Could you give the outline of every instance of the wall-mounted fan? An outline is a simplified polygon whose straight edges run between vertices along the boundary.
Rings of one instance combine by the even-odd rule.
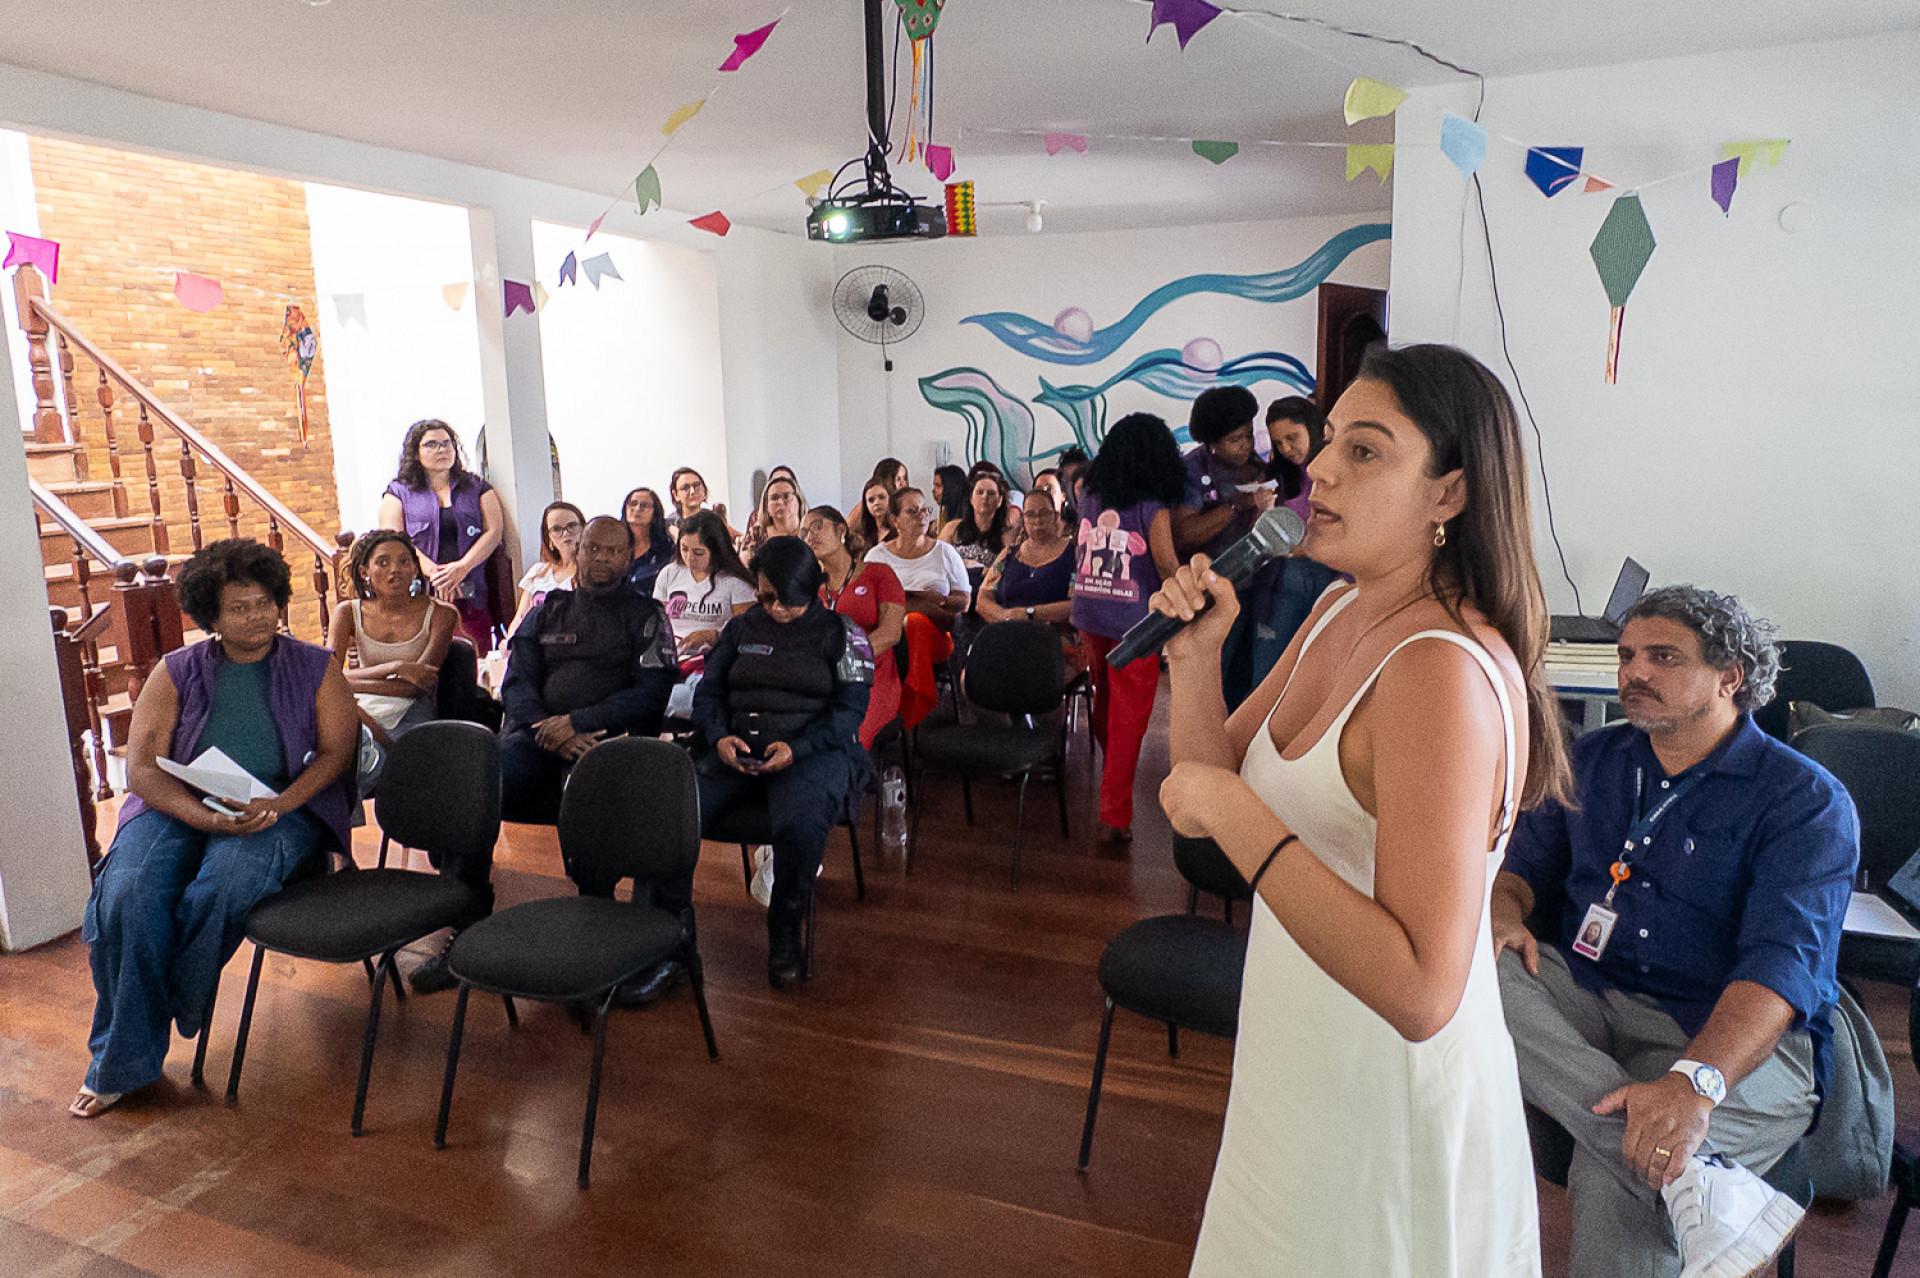
[[[893,268],[877,264],[859,266],[848,272],[837,284],[833,301],[834,314],[844,329],[857,339],[882,346],[886,371],[892,371],[892,363],[884,348],[912,336],[924,319],[924,301],[919,287],[905,274]]]

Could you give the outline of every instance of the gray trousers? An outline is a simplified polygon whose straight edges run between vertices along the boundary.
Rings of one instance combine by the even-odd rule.
[[[1502,953],[1498,968],[1506,1019],[1516,1049],[1523,1098],[1566,1128],[1576,1143],[1567,1183],[1572,1209],[1571,1278],[1678,1278],[1681,1264],[1661,1196],[1627,1166],[1622,1149],[1626,1114],[1594,1115],[1590,1107],[1621,1085],[1658,1080],[1684,1052],[1690,1037],[1651,997],[1614,990],[1598,995],[1577,985],[1560,951],[1541,943],[1539,977],[1529,976],[1516,953]],[[1815,1101],[1812,1044],[1804,1029],[1784,1034],[1774,1055],[1741,1081],[1712,1112],[1702,1152],[1720,1152],[1761,1175],[1806,1133]]]

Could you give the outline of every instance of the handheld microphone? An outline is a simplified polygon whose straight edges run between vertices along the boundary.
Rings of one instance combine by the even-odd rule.
[[[1289,553],[1304,538],[1305,524],[1294,511],[1278,505],[1263,513],[1245,536],[1228,547],[1212,562],[1211,571],[1237,587],[1265,563]],[[1167,641],[1190,622],[1156,611],[1151,611],[1131,628],[1107,656],[1109,667],[1120,668],[1145,655],[1158,653]],[[1211,599],[1202,601],[1202,609],[1211,606]]]

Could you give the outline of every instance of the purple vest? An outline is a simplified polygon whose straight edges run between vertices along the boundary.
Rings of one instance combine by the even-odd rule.
[[[432,488],[414,490],[397,479],[390,483],[385,492],[398,498],[402,505],[404,531],[417,550],[434,562],[442,562],[440,540],[440,504]],[[480,496],[491,487],[476,477],[470,476],[454,485],[450,508],[456,519],[456,541],[448,561],[464,556],[485,529]],[[484,566],[476,566],[462,583],[474,592],[465,599],[483,612],[488,606],[488,591]]]
[[[269,652],[269,702],[283,750],[284,764],[288,777],[296,777],[305,770],[307,758],[317,747],[316,695],[332,658],[327,649],[280,635]],[[167,757],[187,763],[198,753],[199,739],[210,716],[218,666],[226,658],[219,639],[213,638],[168,653],[163,659],[178,696],[178,713]],[[310,799],[305,808],[332,832],[340,849],[350,848],[349,802],[344,783],[338,779]],[[119,826],[149,808],[139,797],[130,794],[119,810]]]

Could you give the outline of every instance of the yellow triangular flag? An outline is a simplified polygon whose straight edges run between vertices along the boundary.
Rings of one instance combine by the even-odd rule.
[[[539,281],[535,281],[531,286],[535,304],[536,311],[542,311],[549,300],[549,293]]]
[[[444,285],[442,291],[444,301],[448,308],[457,312],[463,307],[470,285],[466,282]]]
[[[1395,148],[1393,144],[1374,145],[1349,145],[1346,149],[1346,180],[1351,181],[1361,173],[1370,169],[1377,172],[1383,185],[1393,169]]]
[[[1358,77],[1351,82],[1345,95],[1344,106],[1345,121],[1349,126],[1363,119],[1391,115],[1408,97],[1407,93],[1395,87],[1367,77]]]
[[[686,104],[674,111],[661,130],[663,134],[670,136],[702,110],[706,102],[704,98]]]
[[[1721,149],[1722,160],[1738,157],[1740,162],[1737,171],[1737,176],[1742,179],[1747,176],[1753,161],[1757,157],[1764,159],[1768,167],[1777,167],[1789,143],[1790,139],[1758,139],[1724,144]]]
[[[801,192],[810,197],[819,195],[833,179],[834,171],[830,169],[822,169],[798,180],[794,183]]]

